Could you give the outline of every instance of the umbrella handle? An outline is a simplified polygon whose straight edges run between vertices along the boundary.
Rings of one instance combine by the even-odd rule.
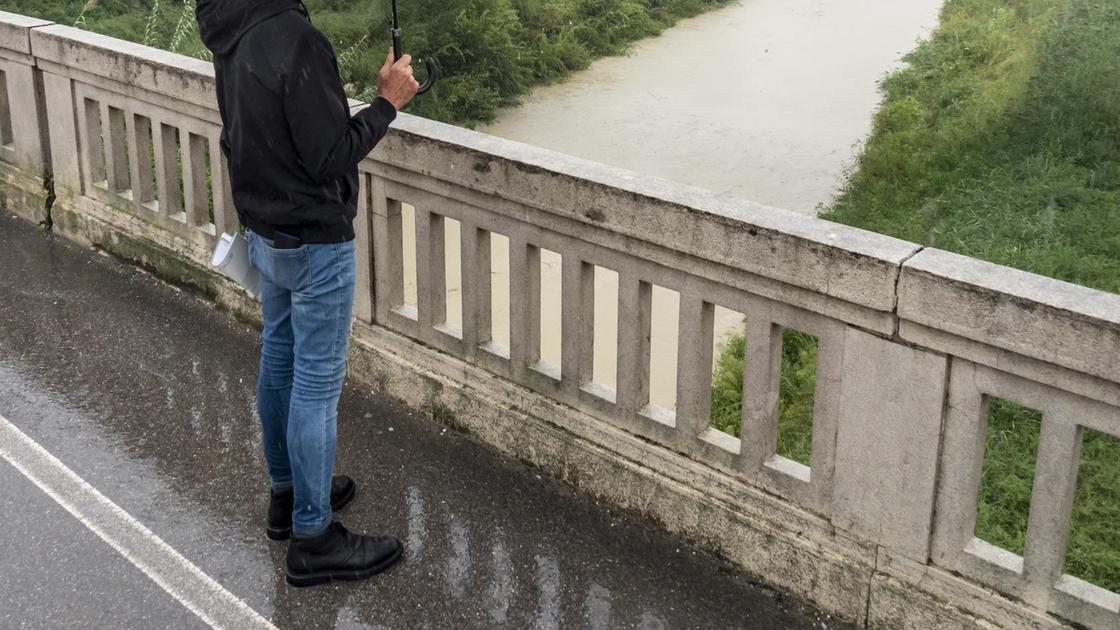
[[[423,94],[429,91],[435,84],[438,74],[438,68],[433,60],[429,58],[423,60],[427,70],[427,77],[417,90],[417,94]],[[391,32],[394,54],[394,58],[398,60],[403,56],[403,49],[401,39],[401,30],[398,28],[392,28]]]

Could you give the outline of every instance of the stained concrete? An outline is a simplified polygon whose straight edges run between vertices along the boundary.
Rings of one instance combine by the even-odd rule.
[[[961,340],[953,347],[944,349],[958,356],[963,355],[959,347],[973,341],[1107,380],[1112,386],[1093,388],[1098,390],[1113,389],[1120,380],[1120,363],[1115,359],[1120,352],[1120,295],[1093,289],[936,249],[924,249],[904,264],[898,288],[898,312],[900,317],[912,323],[950,333]],[[1026,362],[1009,357],[999,362],[1002,370],[1014,371]],[[1103,390],[1087,394],[1093,397],[1107,395]]]
[[[854,329],[846,332],[842,371],[845,377],[840,397],[836,450],[833,524],[924,563],[928,555],[935,495],[936,472],[948,367],[947,357],[897,344]],[[881,517],[888,512],[893,518]]]
[[[394,403],[348,386],[340,408],[338,469],[360,481],[359,496],[339,519],[358,529],[394,532],[407,541],[407,560],[389,574],[368,582],[294,591],[284,584],[281,571],[284,545],[267,542],[262,533],[266,484],[252,408],[258,332],[228,318],[194,296],[172,289],[144,273],[5,216],[0,224],[0,412],[234,594],[281,627],[423,628],[448,627],[832,628],[840,625],[796,600],[761,587],[713,558],[694,552],[644,520],[602,506]],[[159,592],[120,588],[105,596],[136,602],[174,622],[182,607]],[[74,525],[58,515],[42,520],[42,537],[66,542]],[[50,509],[4,486],[0,486],[0,501],[13,499],[27,510]],[[74,550],[69,557],[77,568],[99,561]],[[14,546],[10,531],[0,531],[4,547]]]

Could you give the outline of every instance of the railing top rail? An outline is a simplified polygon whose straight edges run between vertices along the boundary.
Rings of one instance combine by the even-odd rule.
[[[936,249],[925,249],[905,263],[899,285],[898,317],[932,328],[1120,383],[1120,295],[1105,292]]]
[[[7,12],[0,11],[0,49],[6,49],[29,55],[31,51],[28,29],[34,28],[53,24],[48,21]]]
[[[552,213],[592,226],[628,236],[883,312],[894,310],[896,277],[903,261],[920,249],[918,245],[879,234],[653,177],[405,114],[395,126],[397,133],[372,154],[375,159]]]
[[[61,65],[213,110],[217,110],[213,65],[209,62],[63,25],[53,25],[34,29],[31,33],[31,46],[36,59]]]

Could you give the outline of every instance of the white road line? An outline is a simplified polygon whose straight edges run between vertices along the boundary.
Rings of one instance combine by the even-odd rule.
[[[165,591],[213,628],[276,630],[274,625],[227,590],[117,505],[84,480],[5,418],[0,415],[0,455],[61,506],[143,572]]]

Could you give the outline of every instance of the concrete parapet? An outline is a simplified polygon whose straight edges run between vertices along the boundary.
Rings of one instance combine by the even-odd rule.
[[[41,65],[58,73],[86,79],[99,77],[119,84],[128,96],[142,96],[143,92],[165,96],[174,100],[180,110],[187,104],[217,113],[213,65],[205,61],[63,25],[52,25],[34,30],[31,37],[31,44],[34,56]]]
[[[51,25],[52,23],[48,21],[7,12],[0,11],[0,54],[13,55],[17,54],[30,55],[31,51],[30,38],[30,30],[34,28]]]
[[[899,285],[898,314],[901,319],[964,339],[995,347],[1120,384],[1120,296],[1095,290],[935,249],[926,249],[905,263]]]
[[[948,361],[946,357],[885,340],[854,329],[848,331],[844,355],[844,385],[840,403],[840,417],[835,478],[833,522],[836,526],[922,562],[928,558],[942,417],[947,383]]]

